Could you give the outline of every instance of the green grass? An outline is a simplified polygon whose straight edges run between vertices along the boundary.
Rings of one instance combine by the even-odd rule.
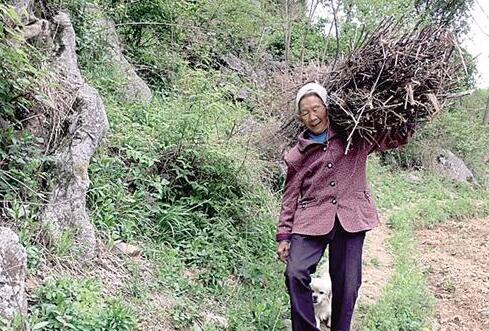
[[[63,330],[67,329],[80,331],[85,330],[117,330],[121,331],[128,330],[133,330],[135,326],[135,317],[132,311],[125,306],[122,302],[115,298],[108,298],[100,292],[100,284],[93,280],[87,279],[80,280],[67,277],[59,279],[47,281],[38,289],[29,308],[31,313],[28,320],[29,329],[36,330]]]

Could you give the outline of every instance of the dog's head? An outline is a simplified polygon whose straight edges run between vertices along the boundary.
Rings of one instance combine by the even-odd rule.
[[[326,281],[325,279],[319,278],[312,278],[311,281],[310,286],[312,290],[313,304],[316,305],[320,305],[320,304],[329,300],[331,293],[331,286],[330,282]]]

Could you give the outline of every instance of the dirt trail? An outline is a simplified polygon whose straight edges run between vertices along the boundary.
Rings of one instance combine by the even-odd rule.
[[[369,305],[374,303],[378,300],[382,293],[382,291],[391,274],[393,266],[393,260],[391,255],[388,251],[386,245],[388,234],[386,226],[383,224],[371,231],[367,232],[364,248],[363,261],[362,284],[359,295],[358,301],[360,305],[365,304]]]
[[[393,259],[386,246],[387,245],[388,231],[385,225],[383,224],[371,231],[367,232],[364,246],[363,259],[362,286],[361,286],[355,314],[358,312],[358,307],[373,304],[379,299],[383,292],[383,289],[389,279],[393,269]],[[358,316],[356,314],[352,327],[353,331],[358,330],[359,326]]]
[[[422,265],[426,266],[428,273],[428,284],[429,288],[436,298],[435,311],[436,311],[433,331],[489,331],[489,218],[458,221],[448,221],[441,224],[432,229],[423,229],[416,231],[416,237],[418,241],[419,254],[422,259]]]

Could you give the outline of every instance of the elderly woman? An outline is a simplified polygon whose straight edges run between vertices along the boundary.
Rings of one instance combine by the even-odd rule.
[[[387,130],[374,137],[375,143],[371,144],[364,140],[357,139],[345,155],[346,136],[331,123],[328,116],[327,93],[324,87],[316,83],[308,83],[297,92],[296,105],[299,117],[307,129],[299,135],[297,144],[286,154],[285,161],[288,167],[282,204],[276,236],[278,257],[287,264],[285,274],[290,300],[293,331],[317,330],[310,286],[311,277],[326,248],[329,247],[329,271],[332,283],[332,304],[331,331],[349,331],[356,300],[361,283],[362,253],[365,233],[378,225],[379,219],[373,199],[368,188],[366,177],[366,163],[368,154],[376,150],[384,150],[405,144],[414,130],[405,130],[404,134]]]

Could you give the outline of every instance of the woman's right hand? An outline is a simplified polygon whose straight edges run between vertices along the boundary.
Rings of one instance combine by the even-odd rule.
[[[282,240],[284,241],[280,241],[277,246],[277,255],[280,260],[285,263],[287,263],[287,259],[289,255],[290,242],[287,240]]]

